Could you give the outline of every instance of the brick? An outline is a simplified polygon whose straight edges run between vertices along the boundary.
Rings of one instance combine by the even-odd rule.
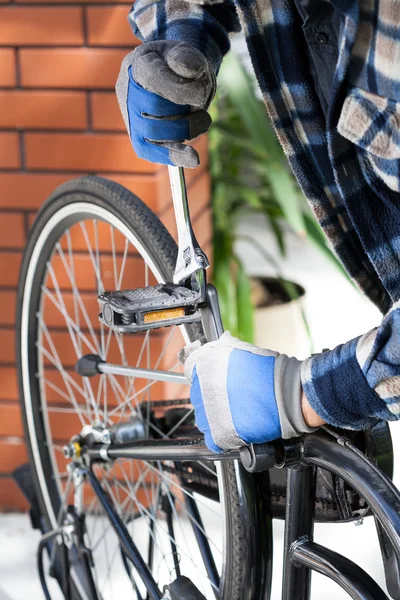
[[[49,405],[60,406],[71,405],[71,401],[67,397],[70,395],[61,374],[55,369],[46,369],[46,398]],[[148,388],[149,393],[151,389],[150,400],[164,399],[164,393],[165,387],[162,382],[155,382],[152,386]],[[86,411],[85,397],[74,387],[71,388],[78,404],[82,405],[82,410]],[[117,406],[122,400],[113,392],[108,394],[107,401],[110,406]],[[82,389],[82,378],[73,370],[69,370],[69,374],[79,387]],[[99,378],[91,380],[94,397],[96,397]],[[142,384],[136,386],[136,392],[141,391],[146,384],[147,386],[147,381],[143,380]],[[132,402],[133,407],[136,404]]]
[[[0,248],[23,248],[25,243],[24,223],[22,214],[0,213]]]
[[[194,141],[193,144],[194,148],[199,152],[201,163],[200,161],[200,166],[195,169],[185,169],[185,178],[188,189],[190,190],[191,185],[199,178],[200,173],[207,170],[208,160],[208,137],[203,135]],[[162,211],[171,205],[172,199],[170,187],[168,169],[160,169],[157,173],[157,183],[159,199],[159,210]]]
[[[74,177],[74,175],[63,175],[20,173],[0,173],[0,206],[4,208],[25,209],[37,209],[56,188],[63,183]]]
[[[1,419],[0,420],[0,437],[10,436],[23,437],[24,435],[22,422],[21,411],[20,407],[18,403],[1,403],[0,406]]]
[[[87,109],[86,96],[84,92],[16,90],[0,91],[0,128],[33,129],[85,129],[87,125]]]
[[[96,6],[87,8],[88,38],[89,45],[102,46],[125,46],[132,47],[137,45],[139,41],[133,34],[128,22],[128,12],[125,6]]]
[[[122,60],[126,54],[125,50],[82,48],[78,49],[57,48],[53,49],[21,49],[20,54],[21,76],[23,86],[28,87],[57,88],[95,88],[114,88]]]
[[[110,173],[105,173],[104,175],[107,179],[111,179],[126,188],[138,197],[149,206],[150,209],[157,213],[159,209],[159,192],[157,184],[157,179],[152,174],[136,175],[117,175]]]
[[[81,9],[76,7],[30,7],[9,6],[0,8],[0,44],[4,46],[9,45],[23,46],[38,45],[42,46],[51,45],[65,46],[82,44],[84,40],[81,13]]]
[[[78,176],[80,174],[72,175],[46,174],[28,173],[0,173],[0,207],[18,209],[37,209],[56,188],[63,183]],[[158,193],[157,180],[152,174],[134,175],[124,175],[109,173],[103,175],[108,179],[115,181],[135,194],[149,206],[153,210],[157,213],[158,207]],[[160,194],[165,195],[161,189]]]
[[[11,367],[0,367],[0,379],[1,383],[0,390],[0,400],[18,400],[19,398],[17,382],[17,377],[15,368]]]
[[[9,364],[15,362],[15,334],[13,330],[9,329],[0,329],[0,362]],[[14,313],[15,311],[15,305],[14,308]]]
[[[16,468],[27,462],[28,459],[25,445],[22,440],[13,440],[13,438],[0,440],[0,473],[9,474]]]
[[[19,270],[22,256],[20,252],[6,252],[0,254],[0,286],[5,287],[13,287],[17,285],[18,277]]]
[[[116,229],[111,230],[110,225],[105,222],[98,222],[96,227],[93,227],[93,223],[91,219],[84,227],[79,223],[72,225],[69,229],[71,243],[74,253],[78,251],[87,254],[88,248],[98,248],[101,253],[110,255],[115,249],[116,255],[116,270],[119,271],[122,262],[126,244],[126,237]],[[137,258],[139,254],[137,250],[132,244],[127,245],[127,257]],[[62,249],[66,252],[68,249],[68,240],[63,236],[60,241]]]
[[[196,220],[194,228],[196,233],[197,238],[200,246],[205,248],[211,242],[212,236],[212,214],[211,207],[201,213]]]
[[[75,282],[79,290],[85,291],[93,293],[97,292],[96,273],[91,258],[87,252],[83,253],[76,253],[74,256],[74,266]],[[127,257],[124,272],[124,279],[129,280],[132,287],[140,287],[144,284],[145,278],[144,270],[145,271],[143,259],[138,257]],[[60,255],[55,255],[52,259],[51,263],[55,277],[60,288],[67,291],[72,290],[71,278],[71,270],[67,271]],[[105,290],[114,289],[114,281],[115,283],[112,255],[100,255],[100,272]],[[48,288],[54,289],[55,283],[49,274],[46,283]]]
[[[211,188],[211,179],[208,171],[204,171],[202,175],[191,184],[188,188],[188,199],[193,220],[195,221],[200,213],[202,213],[205,208],[209,206],[210,202]]]
[[[117,99],[114,92],[93,92],[91,98],[92,120],[92,125],[94,130],[115,131],[121,131],[126,132],[126,128],[119,108]]]
[[[18,134],[16,133],[0,132],[0,168],[9,168],[11,169],[20,167],[19,145]]]
[[[15,321],[16,299],[16,292],[10,291],[0,290],[0,325],[14,325]]]
[[[188,195],[193,227],[197,238],[200,244],[207,242],[211,239],[211,224],[209,203],[210,199],[210,179],[208,173],[206,171],[188,187]],[[172,202],[168,203],[170,204],[159,214],[161,220],[176,241],[177,239],[177,234],[174,210]]]
[[[16,82],[16,72],[15,53],[13,49],[0,49],[0,86],[5,87],[11,87],[15,86]]]
[[[25,512],[30,508],[27,501],[15,482],[11,477],[1,477],[0,482],[0,512],[16,511]]]
[[[77,357],[69,331],[60,331],[58,326],[57,330],[49,329],[49,334],[53,342],[61,362],[65,368],[74,368],[77,361]],[[127,363],[132,365],[137,363],[140,352],[144,339],[144,335],[135,334],[134,336],[125,336],[123,341]],[[151,340],[150,349],[150,365],[154,365],[162,351],[165,344],[165,337],[161,335],[153,335]],[[120,349],[116,337],[112,335],[107,356],[107,361],[116,364],[121,364],[122,359]],[[85,338],[82,338],[82,349],[83,353],[90,353],[91,351],[86,339],[93,345],[93,340],[89,334],[85,332]],[[48,340],[44,339],[43,343],[46,350],[52,354]],[[97,318],[98,307],[95,312],[89,315],[94,323]],[[60,314],[60,325],[65,327],[65,321]],[[46,356],[44,359],[46,365],[51,365],[51,361]],[[80,320],[83,327],[85,326],[85,322],[80,315]],[[145,364],[147,357],[147,353],[143,360],[143,364]],[[75,314],[71,312],[71,318]],[[45,318],[46,324],[49,322]],[[175,359],[177,352],[174,353]],[[177,333],[176,337],[180,337]]]
[[[25,138],[26,160],[29,169],[64,170],[87,172],[107,172],[111,171],[147,173],[156,171],[158,166],[137,157],[132,148],[128,136],[121,134],[57,134],[27,133]]]

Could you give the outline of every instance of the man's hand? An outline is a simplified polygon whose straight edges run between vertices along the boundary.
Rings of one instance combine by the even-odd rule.
[[[146,42],[127,55],[123,61],[116,87],[117,96],[124,120],[134,148],[139,157],[158,163],[192,168],[199,165],[199,154],[189,145],[184,144],[184,140],[191,140],[207,132],[211,124],[211,119],[206,110],[215,94],[216,80],[213,67],[201,52],[186,42],[170,41],[162,41]]]
[[[197,426],[204,433],[207,446],[214,451],[228,450],[239,447],[247,443],[265,443],[281,437],[286,439],[314,430],[305,423],[302,412],[302,390],[300,378],[301,361],[242,342],[225,332],[218,341],[203,345],[198,341],[183,349],[180,354],[180,360],[184,365],[185,375],[191,383],[190,399],[195,409]]]

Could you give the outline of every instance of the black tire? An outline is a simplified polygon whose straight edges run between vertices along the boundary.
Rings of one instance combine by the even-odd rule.
[[[116,222],[124,224],[143,247],[165,282],[170,280],[174,271],[177,249],[175,242],[160,221],[143,202],[118,184],[96,177],[86,177],[63,184],[49,198],[38,213],[25,251],[20,274],[17,305],[17,351],[19,388],[27,443],[37,496],[48,529],[55,527],[55,517],[60,511],[60,494],[55,479],[54,467],[49,449],[53,438],[49,439],[46,407],[37,373],[42,368],[37,347],[39,328],[37,315],[41,307],[47,262],[51,259],[57,242],[65,232],[69,228],[86,214],[85,210],[101,210]],[[244,517],[251,525],[253,516],[248,513],[247,501],[239,498],[239,485],[237,479],[237,467],[231,462],[222,462],[219,483],[225,518],[226,548],[222,581],[222,588],[218,597],[222,600],[260,599],[264,594],[249,595],[248,578],[242,569],[246,567],[246,556],[253,556],[253,551],[249,547],[249,536],[243,532]],[[188,326],[188,334],[192,341],[201,335],[200,327]],[[249,498],[254,496],[253,484],[247,480]]]

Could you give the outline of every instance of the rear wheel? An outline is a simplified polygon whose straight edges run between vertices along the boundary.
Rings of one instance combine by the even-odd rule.
[[[19,385],[27,439],[38,498],[49,529],[54,529],[64,523],[79,489],[80,506],[85,518],[85,542],[93,557],[93,577],[101,600],[116,598],[147,598],[147,593],[138,575],[121,554],[119,543],[87,482],[75,482],[63,453],[63,445],[86,426],[100,430],[118,423],[134,421],[140,424],[147,440],[196,435],[191,407],[185,397],[188,389],[177,385],[104,374],[91,378],[80,377],[73,369],[79,357],[92,353],[116,364],[181,371],[176,359],[177,350],[186,342],[198,338],[201,332],[198,326],[174,327],[125,336],[105,328],[98,320],[97,295],[106,290],[136,288],[170,280],[174,269],[177,249],[174,241],[156,216],[136,197],[117,184],[98,178],[90,177],[70,182],[57,189],[39,212],[31,233],[21,269],[18,300],[18,341]],[[206,597],[227,600],[264,597],[249,588],[248,575],[243,571],[257,546],[256,529],[250,526],[257,514],[249,515],[255,492],[253,482],[248,478],[244,496],[238,466],[231,462],[202,464],[161,461],[117,460],[107,465],[94,465],[94,472],[108,494],[161,589],[180,574],[188,576]],[[74,594],[79,598],[90,596],[78,566],[71,571]],[[244,519],[248,520],[254,540],[243,529]],[[203,543],[199,544],[199,532],[203,533]]]

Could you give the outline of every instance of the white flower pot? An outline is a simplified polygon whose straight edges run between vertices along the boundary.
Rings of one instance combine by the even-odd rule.
[[[304,295],[304,290],[299,288],[303,294],[297,299],[270,306],[261,306],[256,308],[255,313],[255,344],[260,347],[269,349],[302,359],[306,358],[310,353],[310,340],[308,336],[302,313],[302,306]]]

